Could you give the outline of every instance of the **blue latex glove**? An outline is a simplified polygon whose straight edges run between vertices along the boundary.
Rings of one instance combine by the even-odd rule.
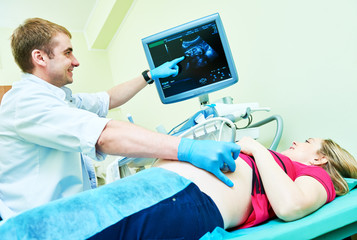
[[[155,68],[150,71],[151,77],[152,79],[165,78],[171,76],[176,77],[180,68],[176,65],[184,59],[184,55],[183,57],[177,58],[171,61],[165,63]]]
[[[234,143],[228,142],[220,142],[209,140],[195,140],[184,138],[182,138],[179,145],[178,150],[178,159],[181,161],[185,161],[190,163],[200,168],[212,173],[219,179],[223,182],[230,187],[232,187],[233,183],[221,170],[227,165],[230,171],[235,171],[236,167],[234,160],[239,156],[240,150],[240,146]]]

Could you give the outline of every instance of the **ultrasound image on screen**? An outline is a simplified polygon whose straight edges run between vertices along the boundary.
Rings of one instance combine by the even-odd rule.
[[[207,66],[209,62],[211,62],[218,57],[218,55],[216,51],[205,41],[200,37],[202,36],[197,36],[197,38],[193,40],[189,41],[183,41],[182,43],[182,47],[185,52],[185,57],[190,60],[186,62],[186,66],[183,66],[185,71],[187,71],[191,69],[198,69],[198,68]]]
[[[194,89],[230,78],[231,74],[228,65],[224,51],[215,22],[211,22],[174,35],[149,44],[149,48],[155,67],[179,57],[185,56],[185,59],[179,63],[179,74],[175,77],[171,77],[160,79],[160,85],[166,98],[176,94]]]

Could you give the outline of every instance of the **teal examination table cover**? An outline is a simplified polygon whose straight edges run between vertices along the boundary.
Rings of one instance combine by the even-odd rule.
[[[202,240],[212,239],[216,240],[223,239],[236,239],[240,240],[265,239],[263,240],[272,239],[276,240],[283,239],[295,240],[312,239],[330,240],[342,239],[357,233],[357,179],[346,179],[351,190],[349,193],[344,196],[338,197],[333,201],[325,205],[315,212],[301,219],[290,222],[284,222],[278,219],[274,219],[257,226],[245,229],[241,229],[230,232],[226,231],[221,228],[216,228],[212,233],[208,233],[201,238]]]

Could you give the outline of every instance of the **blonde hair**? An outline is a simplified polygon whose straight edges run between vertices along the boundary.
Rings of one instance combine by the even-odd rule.
[[[349,192],[349,189],[347,183],[343,178],[357,178],[357,162],[355,158],[347,151],[341,147],[336,143],[330,139],[322,140],[321,148],[319,151],[319,153],[325,156],[328,162],[322,166],[326,170],[330,176],[333,182],[335,190],[337,195],[344,195]]]
[[[30,18],[25,21],[22,25],[15,29],[11,37],[11,46],[13,55],[15,60],[17,64],[23,72],[31,73],[34,67],[31,54],[34,49],[43,50],[50,58],[53,57],[53,45],[52,38],[58,33],[64,33],[70,38],[72,37],[69,31],[65,28],[59,25],[43,19],[39,18]]]

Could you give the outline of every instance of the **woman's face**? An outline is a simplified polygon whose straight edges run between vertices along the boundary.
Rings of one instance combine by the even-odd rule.
[[[319,138],[310,138],[303,142],[293,142],[291,147],[282,153],[288,157],[292,160],[298,162],[308,165],[315,165],[317,164],[313,164],[323,156],[317,152],[321,149],[321,145],[323,140]]]

